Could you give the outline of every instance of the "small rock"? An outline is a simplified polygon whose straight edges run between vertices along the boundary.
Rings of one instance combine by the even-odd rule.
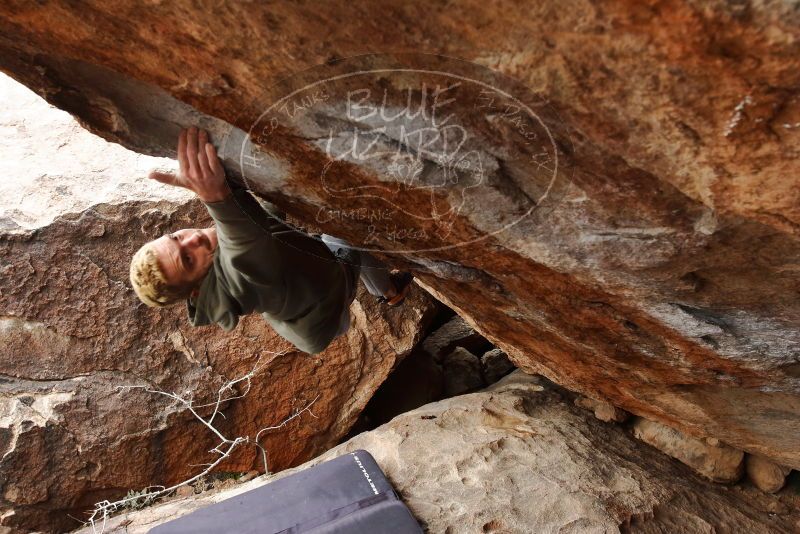
[[[105,225],[98,221],[95,221],[88,226],[87,233],[88,237],[101,237],[105,235],[106,231]]]
[[[234,478],[227,478],[222,480],[216,481],[212,487],[216,490],[222,490],[229,489],[235,486],[239,483],[238,479]]]
[[[479,358],[462,347],[458,347],[443,358],[444,378],[444,390],[447,397],[455,396],[477,390],[484,386],[483,380],[481,376],[481,367]]]
[[[581,396],[575,399],[575,405],[592,411],[597,419],[606,422],[614,422],[621,423],[626,421],[630,417],[629,413],[605,401],[597,400]]]
[[[792,469],[775,463],[771,460],[760,455],[754,454],[748,454],[745,461],[747,475],[750,481],[757,487],[763,491],[770,493],[776,493],[784,486],[787,476]]]
[[[688,436],[663,424],[636,417],[633,428],[635,437],[645,442],[680,461],[712,481],[724,483],[735,483],[742,477],[744,469],[744,453],[738,450],[723,444],[716,446],[709,445],[705,440]]]
[[[247,482],[259,476],[259,472],[255,470],[251,470],[240,477],[237,481],[237,482],[242,483]]]
[[[422,342],[422,349],[433,357],[437,362],[441,362],[444,355],[448,354],[457,346],[463,347],[477,354],[481,354],[490,346],[489,342],[478,333],[469,325],[460,316],[456,315],[447,322],[432,333]]]
[[[195,490],[192,486],[184,485],[176,489],[176,497],[187,497],[191,496],[195,494]]]
[[[789,510],[789,508],[779,500],[775,499],[777,500],[770,501],[766,506],[767,511],[774,514],[786,514]]]
[[[507,354],[500,349],[495,348],[483,354],[481,359],[481,363],[483,370],[483,375],[487,384],[492,384],[498,381],[499,379],[513,371],[516,367],[510,360]]]

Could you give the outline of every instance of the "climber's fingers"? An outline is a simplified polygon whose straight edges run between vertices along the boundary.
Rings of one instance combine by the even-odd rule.
[[[225,173],[224,169],[220,161],[215,148],[211,143],[206,143],[205,147],[205,151],[210,169],[215,175],[224,177]]]
[[[184,186],[181,182],[179,177],[173,174],[157,171],[150,172],[148,177],[159,182],[167,185],[178,186]]]
[[[205,178],[213,177],[213,175],[205,147],[208,143],[208,133],[204,130],[200,130],[198,137],[197,150],[197,159],[199,168]]]
[[[177,175],[156,171],[151,172],[149,177],[162,183],[186,188],[193,191],[203,202],[217,202],[225,199],[230,192],[225,179],[225,173],[213,147],[208,141],[209,137],[207,132],[193,126],[181,132],[178,144],[178,156],[181,172]]]
[[[177,153],[179,164],[180,173],[182,176],[186,176],[189,170],[188,158],[186,153],[187,141],[187,130],[182,129],[179,136]]]
[[[188,164],[188,172],[184,175],[191,179],[196,178],[197,174],[200,170],[197,160],[197,143],[198,133],[197,129],[193,126],[188,129],[187,134],[186,153]]]

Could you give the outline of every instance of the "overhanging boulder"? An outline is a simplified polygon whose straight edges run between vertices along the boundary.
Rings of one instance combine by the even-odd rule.
[[[199,123],[225,142],[228,170],[303,223],[372,246],[413,268],[421,282],[501,348],[524,370],[540,372],[568,387],[699,436],[709,436],[800,468],[800,348],[798,283],[800,203],[798,140],[800,133],[800,15],[792,2],[706,4],[685,0],[668,4],[619,1],[566,8],[558,1],[535,4],[466,2],[441,10],[425,2],[406,2],[401,6],[335,2],[317,6],[225,3],[212,11],[188,2],[167,2],[143,8],[137,2],[6,4],[0,9],[0,67],[107,138],[150,154],[171,155],[178,127]],[[271,137],[244,139],[271,104],[295,90],[367,67],[373,70],[442,72],[487,84],[495,97],[504,91],[536,112],[525,119],[537,137],[533,145],[502,108],[481,111],[480,89],[470,81],[444,110],[462,127],[484,165],[486,181],[464,194],[464,183],[443,182],[436,192],[398,188],[391,221],[414,250],[400,250],[396,231],[374,236],[374,221],[360,216],[320,218],[318,214],[358,214],[382,205],[363,196],[336,195],[321,188],[321,179],[348,187],[393,187],[409,175],[381,160],[364,163],[332,158],[323,148],[330,131],[348,123],[347,84],[333,86],[328,99],[308,100],[299,120],[281,121]],[[428,75],[373,77],[367,88],[388,90],[390,108],[403,106],[403,91]],[[413,216],[425,205],[451,218],[420,221]],[[340,61],[344,57],[387,48],[405,53]],[[477,65],[410,53],[419,49],[473,60]],[[443,167],[427,159],[423,176],[447,176]],[[388,131],[380,142],[398,144],[397,132]],[[247,174],[246,157],[264,162]],[[512,76],[513,81],[476,65]]]

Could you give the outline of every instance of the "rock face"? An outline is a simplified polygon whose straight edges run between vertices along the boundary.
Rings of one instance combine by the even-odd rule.
[[[487,348],[488,342],[468,324],[457,314],[427,336],[421,345],[421,349],[431,356],[435,361],[442,363],[446,356],[457,348],[461,347],[474,354],[480,354]]]
[[[142,5],[128,0],[113,3],[7,2],[0,8],[0,67],[105,137],[148,154],[170,155],[178,127],[198,123],[212,130],[230,170],[297,220],[404,260],[424,284],[527,371],[541,373],[567,387],[698,436],[710,435],[788,466],[800,467],[800,300],[798,296],[800,177],[800,12],[795,1],[734,2],[689,0],[588,2],[490,3],[473,0],[432,9],[429,2],[413,1],[390,7],[380,3],[332,2],[321,5],[227,3],[212,10],[186,0]],[[441,146],[452,132],[462,135],[458,153],[429,153],[425,140],[410,140],[409,131],[431,134]],[[372,135],[369,155],[351,146],[348,135]],[[402,112],[425,96],[427,115]],[[338,60],[385,49],[409,53]],[[385,122],[399,116],[402,128],[385,128]],[[444,56],[419,56],[419,49]]]
[[[614,422],[621,423],[626,421],[631,415],[620,409],[605,401],[578,396],[575,400],[575,405],[592,411],[599,420],[606,422]]]
[[[0,526],[61,532],[79,525],[66,514],[81,518],[100,499],[113,499],[152,484],[172,484],[200,472],[199,464],[213,460],[207,451],[218,443],[209,431],[171,400],[140,390],[118,389],[138,384],[195,398],[195,406],[215,401],[218,387],[258,366],[246,398],[226,402],[216,424],[227,437],[254,436],[260,428],[280,423],[316,399],[310,411],[262,437],[271,471],[298,464],[330,448],[344,436],[378,386],[417,342],[434,306],[424,291],[414,289],[406,306],[390,310],[362,292],[352,306],[353,328],[315,358],[293,350],[258,317],[247,318],[230,334],[216,327],[191,328],[181,307],[158,312],[139,304],[128,283],[128,260],[140,243],[170,230],[209,222],[201,206],[181,193],[170,197],[141,183],[144,172],[131,163],[137,157],[96,139],[92,140],[70,119],[70,127],[56,120],[49,131],[59,131],[56,168],[47,167],[43,158],[26,160],[31,186],[24,190],[35,206],[49,203],[52,213],[68,211],[52,219],[37,219],[17,197],[3,199],[5,230],[0,236]],[[37,175],[45,185],[72,153],[95,171],[59,178],[74,193],[34,186]],[[221,469],[235,471],[263,469],[257,448],[244,446]],[[20,137],[47,129],[37,121],[34,105]],[[4,146],[21,148],[11,138]],[[106,178],[109,182],[98,188],[97,181]],[[235,391],[244,392],[244,382]]]
[[[676,458],[710,480],[723,483],[733,483],[738,481],[744,473],[744,453],[719,442],[715,440],[702,440],[687,436],[676,430],[656,422],[646,420],[638,417],[634,422],[633,427],[634,435],[639,439],[653,446],[672,457]]]
[[[500,349],[494,349],[485,352],[481,358],[481,366],[486,383],[490,385],[496,382],[504,376],[513,371],[515,367],[506,354]]]
[[[786,478],[790,471],[787,467],[776,464],[768,459],[758,455],[748,455],[745,461],[746,472],[750,481],[757,487],[763,491],[774,493],[782,489],[786,481]]]
[[[481,388],[485,385],[481,373],[481,366],[480,359],[469,351],[462,347],[457,347],[443,358],[444,386],[444,392],[446,397],[455,396],[474,391]]]
[[[142,384],[170,392],[192,392],[198,404],[212,403],[221,384],[244,375],[262,359],[247,398],[230,402],[218,423],[229,437],[253,435],[262,427],[275,425],[316,399],[311,412],[263,438],[272,471],[297,464],[331,447],[345,434],[378,386],[419,339],[430,306],[429,296],[416,289],[404,308],[388,311],[363,292],[352,306],[353,328],[315,358],[295,351],[258,317],[247,318],[230,334],[216,327],[191,328],[181,307],[160,312],[141,306],[127,284],[127,260],[142,241],[159,231],[195,222],[200,213],[196,206],[140,203],[124,205],[103,205],[53,223],[35,232],[0,237],[0,256],[5,267],[0,288],[3,357],[0,361],[0,407],[2,506],[15,508],[15,515],[2,519],[4,524],[50,529],[76,525],[65,514],[81,514],[98,500],[156,483],[169,485],[199,471],[190,465],[209,461],[207,451],[215,445],[214,436],[171,401],[142,391],[116,391],[121,386]],[[224,466],[229,470],[246,471],[261,464],[255,448],[249,447]]]
[[[679,532],[689,534],[709,532],[790,533],[800,526],[800,514],[775,496],[763,494],[752,488],[726,488],[706,482],[660,453],[638,442],[617,425],[600,423],[542,380],[516,372],[483,392],[443,400],[398,417],[378,429],[358,436],[305,465],[310,465],[360,448],[370,451],[414,515],[429,532],[483,532],[506,533],[555,532],[627,532],[640,533]],[[155,525],[267,482],[272,479],[262,477],[231,491],[175,501],[113,519],[108,530],[142,534]]]

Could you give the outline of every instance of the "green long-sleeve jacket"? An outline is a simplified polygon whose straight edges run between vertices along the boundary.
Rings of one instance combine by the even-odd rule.
[[[236,189],[223,201],[205,204],[216,225],[218,244],[210,270],[201,283],[198,296],[188,300],[188,312],[191,324],[195,326],[217,323],[228,332],[236,326],[240,316],[259,312],[279,334],[303,351],[312,354],[322,351],[338,333],[344,311],[352,300],[349,268],[338,261],[324,244],[313,238],[290,228],[266,212],[245,189]]]

